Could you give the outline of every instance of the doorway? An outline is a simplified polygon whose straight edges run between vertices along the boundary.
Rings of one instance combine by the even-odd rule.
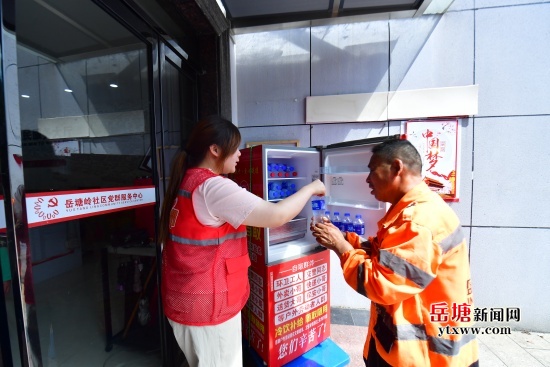
[[[188,67],[184,50],[160,37],[147,38],[121,20],[126,14],[111,15],[91,1],[23,0],[16,2],[17,68],[20,133],[12,139],[20,141],[23,170],[19,194],[27,208],[22,234],[12,243],[4,241],[9,252],[12,279],[4,292],[10,352],[2,342],[2,355],[11,354],[12,365],[53,366],[177,366],[178,348],[171,341],[171,330],[167,330],[159,300],[159,250],[155,243],[157,212],[168,175],[171,152],[186,141],[190,126],[196,119],[197,88],[196,73]],[[159,63],[155,63],[155,55],[162,55]]]

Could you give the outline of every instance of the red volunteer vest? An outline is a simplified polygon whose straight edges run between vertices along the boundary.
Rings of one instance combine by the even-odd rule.
[[[246,228],[244,224],[235,230],[228,222],[217,228],[203,225],[196,218],[192,202],[192,194],[197,187],[206,180],[217,175],[206,169],[194,168],[186,172],[170,216],[170,237],[164,245],[162,257],[162,282],[161,287],[164,311],[168,318],[181,324],[198,326],[219,324],[232,318],[244,307],[249,295],[248,268],[250,264],[247,248]]]

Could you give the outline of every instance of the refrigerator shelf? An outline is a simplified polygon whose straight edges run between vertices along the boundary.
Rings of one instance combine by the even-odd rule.
[[[379,210],[383,207],[383,203],[377,201],[375,202],[371,201],[367,201],[352,199],[345,199],[330,197],[325,197],[326,205],[355,208],[360,209]]]
[[[320,170],[321,174],[366,174],[370,173],[370,168],[369,170],[368,166],[360,165],[362,166],[341,166],[325,167],[321,167]]]
[[[275,245],[281,243],[299,239],[304,237],[306,233],[307,229],[307,218],[298,216],[287,223],[279,227],[269,229],[270,237],[270,245]]]
[[[268,177],[267,180],[270,181],[287,180],[302,180],[306,178],[304,177]]]

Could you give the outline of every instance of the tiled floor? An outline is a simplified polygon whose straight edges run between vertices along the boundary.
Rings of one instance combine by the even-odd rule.
[[[478,335],[480,361],[480,365],[484,367],[550,367],[550,333],[543,333],[513,330],[510,335]],[[363,346],[366,337],[369,314],[368,310],[362,310],[339,308],[331,308],[331,339],[350,356],[350,367],[364,367],[362,356]]]

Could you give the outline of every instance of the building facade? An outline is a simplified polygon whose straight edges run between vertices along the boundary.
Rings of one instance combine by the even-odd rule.
[[[550,157],[549,59],[548,43],[550,2],[540,0],[456,0],[441,14],[399,17],[390,14],[303,25],[233,29],[215,1],[81,0],[68,2],[49,0],[0,0],[1,32],[0,164],[3,210],[0,216],[0,249],[4,291],[0,299],[0,336],[2,366],[81,365],[148,365],[181,366],[183,358],[162,315],[157,285],[159,248],[154,245],[158,210],[167,181],[171,154],[183,143],[197,118],[215,113],[232,120],[241,129],[243,149],[247,142],[296,140],[303,148],[400,133],[408,119],[349,120],[329,123],[307,122],[307,97],[387,93],[478,86],[476,114],[445,116],[459,121],[459,202],[449,203],[458,214],[469,242],[475,307],[488,310],[520,309],[520,320],[486,321],[489,325],[550,332],[549,297],[550,223],[548,207],[550,172],[544,165]],[[332,258],[331,306],[369,308],[369,301],[349,289],[338,272],[338,261]]]

